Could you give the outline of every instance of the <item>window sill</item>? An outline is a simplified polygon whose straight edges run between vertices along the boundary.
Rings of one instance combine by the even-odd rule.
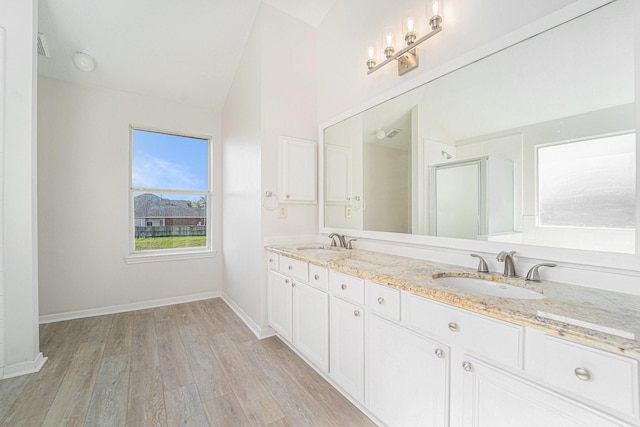
[[[209,258],[214,258],[217,254],[217,250],[208,250],[204,251],[188,251],[182,252],[156,253],[141,253],[131,254],[123,258],[127,264],[134,264],[156,262],[174,261],[190,259]]]

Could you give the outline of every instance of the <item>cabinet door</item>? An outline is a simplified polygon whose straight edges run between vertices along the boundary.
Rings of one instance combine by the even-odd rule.
[[[282,203],[316,203],[317,174],[316,147],[316,142],[286,137],[280,137],[278,150],[279,154],[278,179],[280,198]]]
[[[329,346],[329,298],[328,294],[296,281],[293,285],[293,345],[313,363],[324,372],[328,372]]]
[[[358,401],[362,401],[364,393],[364,323],[363,308],[332,296],[331,300],[330,333],[330,377],[347,393]]]
[[[325,163],[326,167],[325,182],[325,199],[327,203],[344,204],[350,204],[352,193],[352,149],[338,146],[325,145],[326,160]]]
[[[291,313],[292,303],[292,280],[276,272],[269,271],[269,282],[267,299],[268,323],[284,340],[291,341],[292,323]]]
[[[471,358],[465,358],[466,369],[460,366],[451,369],[464,369],[463,380],[463,426],[520,427],[537,427],[541,426],[568,427],[582,426],[591,427],[626,426],[627,424],[580,403],[512,374]]]
[[[369,319],[367,354],[368,366],[367,387],[367,406],[371,412],[388,426],[446,426],[448,422],[448,367],[449,353],[448,349],[384,319],[371,315]]]

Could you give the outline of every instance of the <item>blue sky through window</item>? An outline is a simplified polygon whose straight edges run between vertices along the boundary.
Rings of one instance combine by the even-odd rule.
[[[208,140],[133,129],[132,187],[137,188],[149,188],[175,190],[208,191]],[[170,196],[185,200],[194,198],[189,196],[175,194]]]

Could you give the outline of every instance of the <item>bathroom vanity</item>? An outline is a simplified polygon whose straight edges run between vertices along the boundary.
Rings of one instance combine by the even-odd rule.
[[[518,278],[503,279],[499,274],[484,274],[462,267],[355,249],[350,250],[313,244],[267,247],[269,272],[268,322],[282,339],[353,402],[379,424],[391,426],[469,426],[478,425],[501,426],[635,426],[640,425],[639,363],[640,359],[640,297],[546,281],[535,283]],[[533,296],[510,298],[482,294],[449,286],[439,277],[485,278],[495,284],[527,289]]]

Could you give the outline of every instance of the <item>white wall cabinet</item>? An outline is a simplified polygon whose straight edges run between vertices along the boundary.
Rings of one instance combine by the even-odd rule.
[[[389,426],[448,426],[448,368],[449,348],[420,336],[403,327],[374,315],[368,317],[367,356],[367,407],[376,417]]]
[[[317,199],[317,165],[316,142],[282,136],[278,139],[278,190],[281,203],[316,203]]]

